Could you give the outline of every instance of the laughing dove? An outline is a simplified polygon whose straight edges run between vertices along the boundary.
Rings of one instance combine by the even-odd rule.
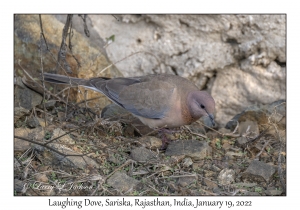
[[[70,84],[73,86],[81,86],[104,94],[112,101],[125,109],[141,120],[142,123],[152,128],[159,128],[164,127],[173,128],[189,124],[199,119],[201,116],[208,116],[214,126],[214,119],[213,115],[215,108],[215,102],[211,95],[204,91],[199,91],[197,87],[188,80],[179,76],[164,74],[150,75],[137,77],[119,78],[102,78],[80,79],[56,74],[44,73],[44,81],[60,84]]]

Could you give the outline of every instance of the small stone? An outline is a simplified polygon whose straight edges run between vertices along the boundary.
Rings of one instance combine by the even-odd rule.
[[[267,105],[265,105],[264,109],[266,110],[271,117],[270,120],[277,123],[278,121],[278,126],[284,128],[286,125],[285,116],[286,118],[286,100],[279,100]]]
[[[231,169],[226,168],[224,169],[219,173],[218,180],[219,184],[224,185],[228,185],[234,182],[235,180],[235,171]]]
[[[39,120],[35,117],[30,117],[27,122],[28,127],[32,128],[36,128],[36,127],[40,126]]]
[[[271,190],[267,190],[265,191],[266,195],[274,196],[278,196],[282,194],[283,191],[282,190],[270,189]]]
[[[243,146],[245,144],[250,140],[245,137],[238,137],[237,140],[237,142],[239,146]]]
[[[203,159],[211,154],[211,148],[208,144],[208,143],[204,141],[192,140],[181,140],[177,141],[173,141],[169,144],[165,153],[165,155],[169,156],[178,155],[185,155],[193,159],[194,160],[199,160]]]
[[[183,167],[187,167],[186,168],[192,165],[193,163],[192,159],[188,157],[186,158],[184,158],[182,162]]]
[[[37,127],[39,128],[31,129],[29,135],[28,133],[28,138],[30,139],[34,139],[39,141],[43,141],[45,136],[45,132],[42,127]]]
[[[31,147],[31,143],[17,138],[15,138],[14,141],[14,150],[17,151],[24,151],[30,148]]]
[[[123,172],[118,171],[112,175],[107,181],[107,184],[118,190],[122,192],[125,192],[132,191],[140,182],[136,180],[135,179],[130,177],[126,174]]]
[[[66,134],[66,132],[60,128],[55,128],[57,129],[54,129],[52,136],[51,140],[52,139],[59,137],[60,137],[57,141],[61,143],[68,144],[75,144],[75,142],[69,135],[65,135],[63,134]],[[63,135],[64,135],[65,136],[61,136]]]
[[[141,147],[137,148],[136,148],[131,151],[131,155],[130,155],[133,160],[140,162],[144,162],[152,160],[156,160],[157,159],[155,154],[151,151],[145,148]]]
[[[214,182],[210,180],[206,179],[204,179],[204,182],[208,188],[213,189],[217,187],[219,186]]]
[[[253,160],[250,164],[249,166],[243,174],[242,177],[245,179],[251,179],[254,181],[266,181],[268,182],[270,180],[272,176],[275,172],[276,171],[274,166],[268,164],[257,160]]]
[[[48,181],[48,177],[43,173],[41,174],[36,174],[35,177],[36,181],[44,183],[47,183]]]
[[[185,187],[197,181],[197,177],[195,176],[187,176],[183,177],[180,177],[178,180],[177,184],[181,186],[181,187]]]
[[[39,125],[43,127],[44,129],[47,125],[48,126],[47,120],[45,125],[45,120],[41,118],[37,118],[38,122],[39,120]]]
[[[30,148],[31,147],[31,143],[21,139],[15,138],[14,139],[14,150],[17,151],[24,151]],[[25,138],[27,138],[29,133],[29,130],[24,128],[18,128],[16,129],[15,130],[15,136],[19,136]]]
[[[139,139],[139,141],[141,144],[150,149],[157,149],[161,148],[162,144],[162,140],[156,137],[152,136],[144,136]]]
[[[201,168],[204,164],[204,160],[202,160],[198,162],[192,164],[192,168],[193,170],[197,170]]]
[[[185,157],[185,155],[180,155],[176,156],[171,156],[171,158],[166,161],[168,162],[166,162],[168,166],[172,166],[176,165],[182,161]]]
[[[218,195],[219,195],[224,191],[218,187],[214,187],[216,188],[213,188],[213,193],[217,194]]]

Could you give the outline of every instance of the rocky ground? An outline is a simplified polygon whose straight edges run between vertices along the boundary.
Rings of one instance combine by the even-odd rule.
[[[61,102],[50,98],[45,104],[45,109],[39,105],[15,120],[14,161],[14,195],[135,195],[139,196],[160,195],[249,195],[253,196],[274,195],[285,195],[286,173],[285,101],[280,101],[264,106],[251,107],[239,114],[223,128],[208,128],[200,121],[194,123],[166,133],[161,133],[143,126],[134,118],[112,104],[105,108],[100,118],[90,109],[81,104],[69,103],[68,108]],[[170,141],[162,150],[162,141],[166,136]]]

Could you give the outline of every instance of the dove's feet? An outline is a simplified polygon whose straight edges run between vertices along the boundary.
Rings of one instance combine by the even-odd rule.
[[[159,128],[158,134],[162,141],[162,143],[161,150],[165,150],[170,142],[172,141],[170,140],[172,139],[168,138],[168,134],[172,134],[178,131],[174,129],[161,128],[160,130]]]

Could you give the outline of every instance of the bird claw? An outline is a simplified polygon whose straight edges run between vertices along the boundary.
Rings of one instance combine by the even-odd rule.
[[[167,128],[162,128],[157,132],[159,133],[159,137],[160,137],[162,141],[162,145],[160,149],[162,150],[166,150],[166,149],[168,145],[171,141],[166,134],[172,134],[176,132],[175,130],[165,129]]]

